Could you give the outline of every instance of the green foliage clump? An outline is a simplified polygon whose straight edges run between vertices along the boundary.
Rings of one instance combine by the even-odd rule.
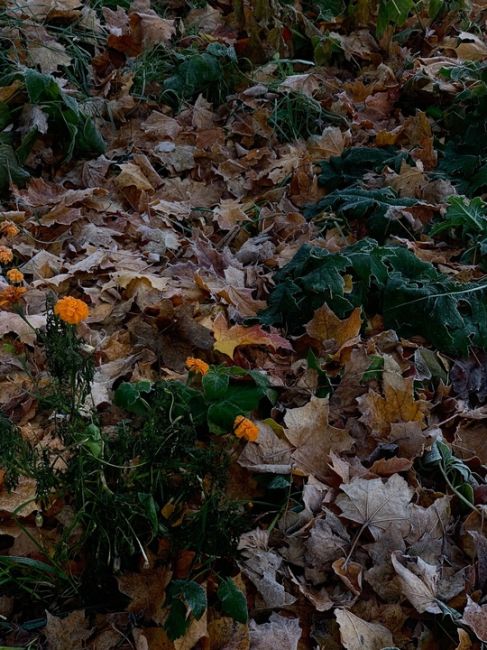
[[[472,345],[487,349],[487,285],[478,283],[459,283],[437,270],[432,264],[420,260],[411,252],[399,246],[379,246],[375,240],[365,239],[337,253],[330,253],[325,249],[306,245],[301,248],[291,261],[274,276],[276,286],[269,298],[269,306],[258,316],[262,323],[286,327],[291,334],[303,333],[305,323],[312,318],[314,310],[326,303],[341,318],[346,317],[355,307],[363,306],[367,314],[383,314],[385,328],[394,329],[404,337],[421,335],[442,351],[454,354],[466,354]],[[344,275],[351,275],[352,289],[345,285]]]
[[[324,109],[318,101],[300,92],[289,92],[276,99],[273,110],[269,118],[269,124],[275,131],[278,138],[281,142],[291,142],[301,138],[307,138],[311,135],[321,133],[327,124],[340,124],[345,121],[343,117]]]
[[[164,102],[177,109],[185,102],[194,101],[200,93],[210,102],[220,105],[235,88],[242,76],[238,64],[235,48],[218,43],[210,43],[203,52],[193,48],[178,50],[169,50],[160,46],[141,54],[133,63],[134,75],[134,84],[132,92],[136,97]]]
[[[465,243],[468,247],[463,253],[461,257],[462,262],[470,263],[480,261],[485,267],[485,257],[487,253],[487,204],[479,196],[470,200],[464,196],[453,195],[448,200],[448,207],[444,216],[441,221],[437,221],[430,230],[431,236],[443,235],[447,233]]]
[[[165,560],[170,563],[180,551],[191,551],[199,575],[209,572],[216,561],[232,562],[236,556],[237,541],[246,524],[246,518],[240,502],[228,499],[226,491],[234,439],[219,438],[210,434],[231,433],[236,415],[252,413],[263,398],[272,400],[275,396],[263,374],[236,367],[211,366],[203,376],[191,372],[188,383],[169,381],[122,383],[115,392],[115,403],[127,415],[111,426],[103,426],[87,407],[94,370],[93,360],[73,326],[65,323],[49,308],[46,329],[38,332],[38,340],[44,350],[51,385],[40,401],[41,407],[53,413],[53,437],[63,444],[34,445],[23,438],[17,427],[4,416],[0,417],[0,465],[4,468],[7,488],[15,488],[21,476],[35,478],[37,485],[37,501],[47,513],[54,502],[63,502],[73,514],[53,548],[40,550],[49,562],[23,562],[22,558],[0,557],[0,582],[8,594],[24,591],[37,601],[55,608],[56,594],[66,589],[83,603],[83,593],[89,591],[92,580],[108,584],[115,571],[130,568],[136,557],[141,555],[148,562],[149,551],[157,552],[159,541],[164,540],[167,549]],[[183,635],[192,618],[199,618],[207,606],[205,593],[196,581],[188,579],[173,581],[168,590],[169,615],[166,628],[173,639]],[[229,577],[220,576],[217,596],[224,611],[242,622],[247,616],[245,598]],[[87,568],[77,582],[71,579],[66,567],[81,556]],[[42,589],[35,584],[43,576]]]

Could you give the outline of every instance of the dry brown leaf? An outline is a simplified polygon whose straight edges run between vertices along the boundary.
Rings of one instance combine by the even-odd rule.
[[[246,221],[250,220],[245,211],[246,205],[241,202],[241,201],[233,199],[223,199],[217,207],[216,207],[214,212],[215,218],[220,228],[224,230],[230,230],[240,223]]]
[[[325,304],[314,312],[312,320],[307,323],[305,328],[308,335],[324,344],[327,340],[335,342],[335,351],[339,354],[346,347],[351,347],[360,341],[359,335],[362,323],[361,314],[361,308],[354,309],[348,318],[341,320],[337,317],[329,307]]]
[[[397,528],[403,536],[407,535],[410,529],[410,521],[411,511],[410,502],[414,493],[412,489],[400,475],[395,474],[385,482],[380,479],[367,480],[360,478],[355,478],[348,484],[343,484],[339,487],[346,494],[341,494],[336,498],[336,503],[340,508],[344,517],[367,527],[375,539],[392,527]]]
[[[469,425],[460,424],[456,432],[452,447],[455,454],[461,458],[467,460],[477,456],[483,465],[487,465],[487,426],[481,422],[477,424]]]
[[[252,619],[249,625],[250,647],[254,650],[269,650],[273,648],[279,648],[279,650],[297,650],[299,641],[301,637],[301,628],[298,618],[292,618],[284,617],[276,613],[272,613],[268,622],[259,625]]]
[[[487,605],[480,606],[467,596],[467,605],[464,610],[462,618],[463,622],[469,626],[473,631],[479,640],[487,644]]]
[[[118,586],[120,591],[130,597],[131,601],[128,607],[128,611],[136,613],[143,614],[145,618],[152,620],[158,624],[162,624],[164,620],[164,614],[162,607],[165,601],[165,594],[166,588],[170,581],[173,573],[166,567],[157,567],[137,573],[125,573],[117,578]]]
[[[35,480],[31,478],[20,477],[19,483],[11,492],[7,492],[5,488],[0,492],[0,511],[17,514],[24,517],[29,515],[40,508],[36,501],[36,491],[37,485]]]
[[[22,317],[16,313],[0,311],[0,339],[8,333],[13,333],[17,335],[20,341],[29,345],[34,345],[37,339],[35,329],[44,327],[46,323],[46,316],[42,315],[29,315]]]
[[[84,611],[80,610],[72,612],[63,618],[59,618],[46,611],[47,623],[43,631],[47,641],[48,650],[81,650],[86,647],[84,642],[92,635],[92,629],[87,628],[88,622],[86,619]]]
[[[362,590],[362,581],[363,567],[359,563],[352,561],[347,562],[345,558],[342,557],[333,562],[332,568],[335,573],[341,580],[349,590],[357,596],[359,596]]]
[[[229,617],[215,618],[208,623],[208,634],[211,650],[249,650],[250,646],[248,626],[240,623]]]
[[[242,466],[256,473],[287,474],[291,473],[291,447],[288,442],[276,434],[275,429],[276,423],[262,422],[256,422],[259,429],[259,436],[256,442],[246,445],[237,462]]]
[[[153,10],[149,9],[144,12],[132,12],[129,17],[130,25],[133,36],[136,41],[141,42],[143,49],[149,48],[162,43],[167,44],[176,32],[175,21],[162,18]]]
[[[344,609],[335,609],[334,613],[340,628],[341,641],[344,647],[348,650],[381,650],[386,647],[394,645],[392,634],[388,629],[377,623],[370,623],[360,618],[349,611]]]
[[[457,632],[459,640],[459,642],[455,649],[456,650],[471,650],[472,646],[472,642],[469,635],[466,631],[461,628],[457,628]]]
[[[240,325],[234,325],[229,328],[226,318],[222,312],[215,319],[213,323],[213,332],[215,339],[214,350],[233,358],[235,349],[240,346],[255,345],[261,345],[268,346],[275,350],[279,349],[292,350],[292,347],[288,340],[280,336],[273,327],[270,332],[266,332],[261,326],[255,325],[248,327]]]
[[[131,186],[135,186],[137,189],[152,192],[154,191],[154,187],[144,174],[140,167],[133,163],[129,162],[119,165],[121,171],[115,180],[116,185],[121,188],[125,188]]]
[[[286,428],[284,432],[288,440],[295,448],[292,454],[292,458],[297,468],[307,474],[311,474],[318,478],[322,478],[326,472],[330,452],[350,451],[354,441],[347,431],[331,426],[328,421],[329,409],[328,398],[319,398],[312,396],[310,400],[305,406],[293,409],[288,409],[284,418]]]
[[[429,612],[435,614],[440,614],[442,611],[437,602],[439,575],[438,568],[425,562],[419,557],[415,557],[403,555],[399,552],[394,552],[391,556],[392,563],[399,580],[403,593],[419,613]]]
[[[375,435],[387,435],[391,430],[391,423],[416,421],[423,426],[425,415],[430,406],[428,402],[414,399],[413,378],[404,379],[401,374],[400,367],[390,355],[384,355],[383,390],[384,396],[370,389],[367,395],[356,398],[362,415],[360,420],[366,424]]]

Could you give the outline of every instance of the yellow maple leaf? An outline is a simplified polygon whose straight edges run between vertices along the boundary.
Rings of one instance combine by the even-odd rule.
[[[216,318],[213,324],[213,332],[215,339],[214,350],[233,358],[234,352],[237,347],[247,345],[263,345],[268,346],[276,350],[279,348],[288,350],[292,350],[292,346],[286,339],[280,336],[272,327],[270,333],[263,330],[261,326],[257,325],[246,327],[238,324],[229,327],[224,314],[219,314]]]

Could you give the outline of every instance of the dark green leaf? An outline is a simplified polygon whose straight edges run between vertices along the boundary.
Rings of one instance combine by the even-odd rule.
[[[218,372],[219,371],[210,369],[207,374],[203,376],[202,381],[203,390],[206,398],[211,401],[222,399],[225,395],[228,389],[229,383],[229,376]]]
[[[247,603],[244,594],[236,586],[233,580],[229,577],[228,577],[222,581],[217,591],[217,595],[220,600],[223,612],[231,617],[235,620],[243,624],[247,623],[248,617]]]
[[[173,580],[170,584],[167,590],[167,595],[172,601],[177,599],[185,603],[188,610],[196,619],[200,619],[207,607],[207,600],[206,593],[203,587],[196,582],[191,580]]]

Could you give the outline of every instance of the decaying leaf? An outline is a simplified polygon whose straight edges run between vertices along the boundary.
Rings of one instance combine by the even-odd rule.
[[[251,621],[249,631],[251,648],[254,650],[268,650],[277,646],[282,650],[297,650],[299,640],[301,637],[301,629],[299,619],[292,617],[285,617],[275,613],[272,613],[268,622],[259,625],[255,621]]]
[[[476,603],[469,597],[467,597],[467,604],[464,610],[462,618],[464,623],[470,627],[480,641],[487,643],[487,605],[483,605],[481,606]]]
[[[125,573],[117,578],[119,590],[130,597],[131,601],[128,609],[132,612],[142,614],[147,619],[152,620],[157,623],[162,624],[165,617],[165,613],[162,608],[165,601],[165,596],[166,588],[171,579],[172,573],[167,567],[159,567],[146,570],[139,573]]]
[[[350,450],[354,441],[347,431],[331,426],[328,421],[329,405],[327,398],[318,398],[313,396],[305,406],[293,409],[288,409],[285,415],[284,420],[286,426],[285,435],[294,448],[292,458],[298,469],[319,478],[325,474],[327,468],[328,456],[332,451],[337,452]]]
[[[428,402],[414,399],[413,379],[404,379],[397,364],[391,356],[385,354],[384,359],[383,386],[383,396],[372,390],[365,395],[357,398],[362,415],[361,420],[377,435],[386,435],[390,432],[392,423],[411,422],[417,421],[422,426],[426,413],[429,409]]]
[[[393,640],[391,632],[381,624],[368,622],[360,618],[349,611],[344,609],[335,609],[334,613],[340,628],[340,635],[343,646],[349,650],[381,650],[386,647],[393,645]]]
[[[351,347],[359,341],[359,335],[362,323],[360,307],[353,310],[349,317],[343,320],[338,319],[331,309],[326,304],[315,311],[313,318],[306,326],[306,331],[309,336],[323,343],[332,341],[335,345],[337,355],[344,347]]]
[[[403,593],[419,613],[427,612],[435,614],[439,614],[442,610],[437,603],[437,599],[439,576],[438,568],[423,561],[421,558],[401,555],[398,551],[391,556],[393,566],[398,576]]]
[[[69,648],[73,650],[81,650],[86,647],[85,642],[92,635],[92,630],[88,626],[88,622],[84,611],[78,610],[72,612],[63,618],[54,616],[46,611],[47,622],[43,631],[47,641],[50,650],[65,650]]]
[[[335,501],[340,508],[343,516],[368,528],[375,539],[392,527],[396,528],[405,536],[409,532],[411,511],[410,503],[414,491],[400,475],[395,474],[385,482],[380,479],[367,480],[360,478],[355,478],[348,484],[343,484],[339,487],[346,494],[340,494]]]
[[[261,345],[268,346],[275,350],[281,348],[287,350],[292,350],[292,345],[272,328],[270,332],[264,331],[261,326],[257,325],[249,327],[238,325],[228,326],[225,316],[219,313],[213,324],[213,331],[215,339],[214,349],[232,358],[237,347],[251,345]]]

